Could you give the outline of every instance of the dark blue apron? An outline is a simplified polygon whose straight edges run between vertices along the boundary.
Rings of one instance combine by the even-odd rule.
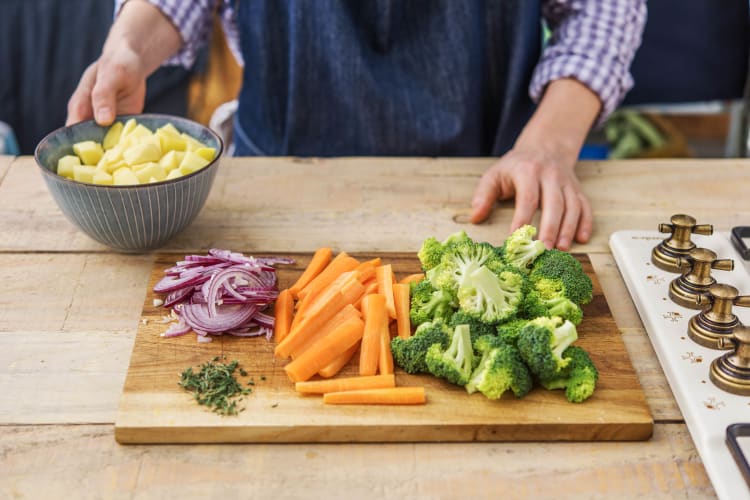
[[[534,109],[527,92],[531,75],[539,56],[541,41],[539,0],[239,0],[238,17],[245,67],[235,126],[236,155],[335,156],[355,155],[424,156],[459,156],[500,155],[510,148]]]

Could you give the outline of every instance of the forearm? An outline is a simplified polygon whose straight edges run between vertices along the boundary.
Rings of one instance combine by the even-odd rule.
[[[574,79],[564,78],[550,82],[535,112],[516,141],[516,148],[533,147],[533,148],[548,147],[558,155],[561,163],[569,165],[574,164],[588,133],[601,110],[602,104],[598,96],[585,85]]]
[[[138,0],[130,0],[124,4],[113,24],[102,51],[102,57],[108,57],[122,50],[127,50],[138,57],[141,72],[145,76],[150,74],[158,68],[163,62],[177,51],[182,46],[182,38],[173,24],[159,9],[146,1]]]
[[[646,0],[641,0],[543,0],[545,17],[552,29],[552,35],[535,70],[530,87],[531,97],[538,101],[545,92],[549,83],[564,78],[573,78],[584,84],[599,96],[602,106],[596,121],[601,124],[620,102],[633,83],[629,68],[640,42],[646,18]]]

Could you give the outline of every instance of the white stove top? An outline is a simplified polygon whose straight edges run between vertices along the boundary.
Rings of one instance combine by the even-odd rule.
[[[709,379],[710,364],[713,360],[727,352],[703,347],[689,338],[687,331],[689,319],[700,311],[676,305],[668,296],[669,283],[680,275],[658,269],[651,261],[651,250],[669,235],[655,231],[620,231],[610,237],[610,247],[620,271],[635,304],[712,483],[719,497],[728,500],[750,499],[750,489],[744,479],[725,442],[726,427],[734,423],[750,423],[750,397],[731,394],[716,387]],[[710,236],[693,235],[692,240],[697,246],[713,250],[719,259],[735,259],[734,271],[712,271],[712,276],[720,283],[725,283],[736,287],[742,295],[750,295],[750,275],[746,264],[732,245],[728,233],[716,233]],[[734,307],[733,312],[743,324],[750,325],[750,308]],[[743,449],[747,456],[749,445],[742,439]]]

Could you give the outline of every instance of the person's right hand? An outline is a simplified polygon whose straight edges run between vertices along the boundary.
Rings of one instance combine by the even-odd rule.
[[[68,113],[66,125],[93,118],[102,126],[110,125],[118,114],[133,114],[142,112],[144,106],[146,86],[146,74],[137,55],[125,47],[119,47],[114,52],[104,55],[85,70],[75,91],[68,102]]]

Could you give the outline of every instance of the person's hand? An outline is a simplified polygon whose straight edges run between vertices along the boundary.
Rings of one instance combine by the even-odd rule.
[[[473,195],[471,221],[476,224],[486,219],[492,210],[495,201],[515,198],[515,210],[509,231],[511,232],[521,226],[530,223],[537,210],[542,209],[538,237],[549,248],[555,247],[568,251],[574,239],[580,243],[588,242],[592,231],[593,219],[591,205],[582,190],[574,171],[575,155],[564,151],[557,151],[542,147],[531,147],[517,144],[515,148],[502,157],[483,174]]]
[[[510,233],[524,224],[530,224],[537,210],[542,209],[537,237],[548,248],[556,247],[561,250],[569,250],[573,241],[584,244],[590,239],[593,227],[593,216],[591,204],[583,192],[574,170],[580,150],[591,127],[601,108],[599,97],[584,85],[573,79],[563,78],[550,82],[536,110],[516,141],[512,150],[503,156],[483,174],[475,190],[472,202],[471,223],[478,223],[486,219],[492,210],[495,201],[515,198],[515,212],[509,229]]]
[[[135,114],[143,111],[146,91],[146,78],[166,59],[181,47],[182,41],[180,34],[168,18],[155,6],[145,1],[128,1],[122,7],[109,32],[100,58],[86,69],[68,103],[68,113],[66,125],[93,118],[101,125],[110,125],[119,114]]]
[[[110,125],[118,114],[131,114],[140,113],[144,106],[146,86],[146,75],[141,66],[138,56],[125,47],[121,47],[113,53],[104,55],[85,70],[77,87],[68,103],[67,125],[93,118],[101,125]]]

